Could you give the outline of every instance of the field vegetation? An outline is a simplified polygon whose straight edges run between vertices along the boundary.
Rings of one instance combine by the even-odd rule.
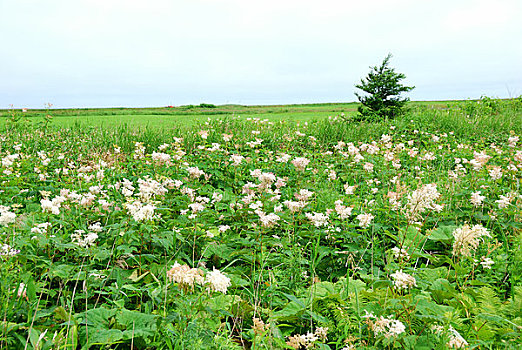
[[[517,349],[522,345],[522,99],[498,100],[484,98],[474,101],[411,104],[405,114],[384,122],[354,122],[355,103],[257,107],[208,105],[147,109],[109,109],[1,111],[0,132],[0,349],[428,349]]]

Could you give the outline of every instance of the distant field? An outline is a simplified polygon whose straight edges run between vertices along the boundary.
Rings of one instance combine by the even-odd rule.
[[[240,116],[245,118],[253,118],[268,119],[272,121],[284,120],[291,121],[307,121],[335,116],[343,113],[347,115],[355,113],[357,109],[358,103],[327,103],[321,104],[279,105],[261,106],[224,105],[213,108],[197,106],[182,106],[171,108],[164,107],[156,108],[103,108],[73,109],[54,109],[48,111],[44,109],[32,109],[22,114],[20,110],[14,111],[20,116],[26,117],[29,121],[36,122],[40,121],[48,114],[52,116],[52,125],[68,127],[78,123],[87,126],[119,126],[125,124],[132,127],[136,126],[165,127],[174,126],[178,124],[188,125],[205,120],[210,117],[223,117]],[[411,106],[431,106],[438,109],[445,108],[456,101],[420,101],[411,103]],[[0,110],[0,125],[10,114],[10,110]]]

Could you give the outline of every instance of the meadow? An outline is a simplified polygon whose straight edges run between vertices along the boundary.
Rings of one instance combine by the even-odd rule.
[[[277,106],[189,106],[170,108],[0,111],[0,349],[458,349],[518,349],[522,344],[522,98],[503,100],[484,98],[477,101],[413,103],[405,115],[393,120],[371,123],[352,121],[357,104],[328,104]]]

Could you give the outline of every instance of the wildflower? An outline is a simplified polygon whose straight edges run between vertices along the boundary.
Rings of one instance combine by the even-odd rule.
[[[257,211],[258,216],[259,215],[261,223],[263,227],[273,227],[280,219],[280,218],[277,214],[273,213],[266,215],[261,211]]]
[[[468,345],[467,341],[460,335],[458,331],[457,331],[452,327],[450,326],[448,330],[450,332],[449,337],[450,339],[447,345],[450,348],[457,348],[455,349],[463,348]]]
[[[480,262],[481,266],[485,269],[491,269],[491,267],[494,263],[494,262],[491,258],[487,257],[482,257]]]
[[[441,197],[441,194],[438,192],[436,184],[427,184],[414,191],[407,197],[408,201],[406,207],[406,214],[411,223],[414,220],[419,218],[421,213],[423,213],[427,210],[433,210],[438,212],[442,210],[443,206],[435,203],[435,201]]]
[[[296,170],[300,171],[304,171],[309,163],[310,163],[310,160],[306,158],[302,157],[298,157],[298,158],[293,159],[291,163],[295,166]]]
[[[237,166],[241,164],[241,163],[244,158],[242,155],[236,154],[232,154],[230,160],[232,161],[232,165],[235,166]]]
[[[473,227],[469,227],[469,225],[464,225],[463,227],[455,229],[453,233],[454,238],[453,249],[453,255],[471,256],[469,255],[478,248],[480,241],[483,237],[491,237],[487,229],[480,225],[474,225]]]
[[[231,285],[230,279],[217,269],[213,268],[212,272],[207,273],[206,280],[207,283],[210,284],[210,289],[214,291],[220,292],[224,294],[226,294],[227,290]]]
[[[508,138],[508,145],[510,148],[514,148],[516,147],[516,143],[519,141],[519,137],[517,136],[513,136]]]
[[[232,140],[233,136],[232,134],[222,134],[223,140],[226,142],[228,142]]]
[[[502,178],[502,168],[499,166],[494,166],[489,169],[489,173],[490,177],[494,180],[498,180],[498,179]]]
[[[60,196],[58,196],[53,199],[54,200],[42,199],[40,202],[42,208],[42,212],[49,212],[57,216],[60,212],[61,205],[66,199],[67,198]]]
[[[158,150],[161,151],[163,151],[170,147],[170,145],[166,143],[163,144],[159,146],[158,145]]]
[[[141,142],[136,142],[135,144],[135,148],[133,158],[135,159],[139,159],[144,158],[146,148],[145,150],[145,148]]]
[[[26,292],[27,292],[26,284],[22,282],[21,282],[17,291],[17,297],[22,297],[26,298],[27,296]]]
[[[500,195],[499,197],[500,199],[495,201],[498,205],[499,209],[501,209],[505,208],[510,204],[513,199],[513,196],[510,194],[506,195],[508,196]]]
[[[151,155],[153,161],[154,161],[158,164],[172,165],[171,160],[172,159],[171,155],[165,153],[157,152],[153,152]]]
[[[390,276],[394,278],[394,285],[396,289],[407,289],[416,286],[416,279],[412,276],[403,272],[401,271],[403,270],[399,270],[394,273]]]
[[[297,200],[305,202],[305,201],[309,200],[314,193],[315,192],[310,191],[306,189],[302,189],[298,192],[300,193],[295,193],[294,196]]]
[[[354,189],[355,191],[356,186],[350,186],[347,182],[344,186],[345,193],[348,195],[354,194]]]
[[[356,217],[359,221],[359,225],[364,228],[367,228],[371,223],[371,222],[374,218],[374,216],[372,214],[368,213],[369,214],[363,213],[361,214],[360,214]]]
[[[207,130],[202,130],[198,132],[198,135],[203,139],[207,139],[209,134],[209,131]]]
[[[314,212],[313,214],[309,213],[307,213],[305,214],[308,219],[313,223],[315,227],[327,226],[328,224],[328,216],[322,213],[318,213]]]
[[[203,175],[205,175],[205,173],[197,167],[188,167],[187,170],[188,171],[191,178],[196,179]]]
[[[342,205],[342,200],[339,200],[335,202],[335,210],[336,212],[342,220],[346,219],[347,218],[351,215],[353,208],[353,207],[346,206]]]
[[[327,340],[328,327],[319,327],[315,330],[314,335],[316,336],[320,339],[324,341]]]
[[[261,144],[264,140],[258,138],[257,137],[255,141],[251,141],[246,143],[250,148],[254,148],[260,145],[261,145]]]
[[[285,343],[289,346],[295,349],[303,349],[301,348],[309,349],[312,347],[314,342],[318,340],[318,337],[313,333],[309,332],[305,335],[302,335],[298,334],[293,336],[289,336],[289,340]]]
[[[0,246],[0,256],[13,256],[20,253],[20,250],[15,249],[10,246],[7,244],[3,244],[1,245]]]
[[[363,169],[368,172],[373,172],[374,165],[371,163],[367,162],[363,165]]]
[[[471,199],[471,203],[476,207],[480,206],[486,197],[481,195],[481,191],[476,191],[478,192],[472,192]]]
[[[202,211],[206,208],[205,207],[202,203],[196,202],[194,203],[189,204],[189,208],[191,209],[194,214]]]
[[[212,196],[212,203],[217,203],[222,201],[223,197],[223,195],[217,192],[214,192]]]
[[[270,322],[269,324],[265,324],[262,319],[261,319],[254,317],[253,320],[253,326],[252,328],[255,334],[258,335],[262,335],[266,333],[270,328]]]
[[[276,157],[276,161],[282,163],[287,163],[291,158],[291,156],[287,154],[283,153]]]
[[[47,222],[36,225],[35,227],[31,228],[31,232],[37,234],[42,234],[47,233],[47,232],[50,226],[51,228],[51,223],[50,223]]]
[[[139,222],[152,220],[155,216],[154,217],[154,212],[156,208],[154,205],[149,203],[147,204],[137,201],[132,202],[128,202],[123,205],[133,217],[135,221]]]
[[[203,285],[204,283],[203,271],[199,269],[195,268],[191,268],[187,265],[182,265],[177,262],[167,271],[167,278],[173,282],[182,285],[182,287],[187,288],[193,289],[195,284]]]
[[[93,232],[87,232],[87,233],[83,230],[75,230],[73,234],[71,234],[71,236],[72,242],[83,248],[87,248],[93,245],[96,240],[98,237],[97,233]]]
[[[230,229],[230,226],[228,225],[221,225],[218,227],[218,231],[221,233],[223,233]]]
[[[395,259],[399,259],[398,258],[409,260],[410,256],[406,250],[403,248],[395,247],[391,249],[391,250]]]
[[[482,151],[483,152],[474,152],[474,159],[469,162],[473,166],[474,170],[478,171],[479,170],[486,164],[491,157]]]
[[[286,206],[287,206],[291,213],[294,213],[300,211],[307,203],[303,201],[285,201],[282,203]]]
[[[16,218],[16,214],[10,211],[8,207],[0,205],[0,226],[8,226],[8,224],[13,223],[14,223]]]
[[[102,227],[100,222],[97,222],[93,224],[88,227],[89,230],[92,231],[97,232],[101,232],[103,229],[103,227]]]
[[[383,315],[378,318],[372,313],[368,313],[365,309],[366,315],[361,316],[366,319],[366,322],[376,337],[382,335],[386,338],[396,337],[405,332],[406,327],[401,321],[390,318],[385,318]]]

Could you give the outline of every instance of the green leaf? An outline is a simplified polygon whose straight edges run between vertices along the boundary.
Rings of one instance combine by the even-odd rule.
[[[88,327],[88,346],[95,345],[108,345],[113,344],[123,338],[123,331],[116,329],[107,329],[92,327]]]
[[[442,226],[430,232],[430,233],[427,237],[429,240],[436,241],[448,242],[453,240],[453,231],[458,227],[456,226]]]

